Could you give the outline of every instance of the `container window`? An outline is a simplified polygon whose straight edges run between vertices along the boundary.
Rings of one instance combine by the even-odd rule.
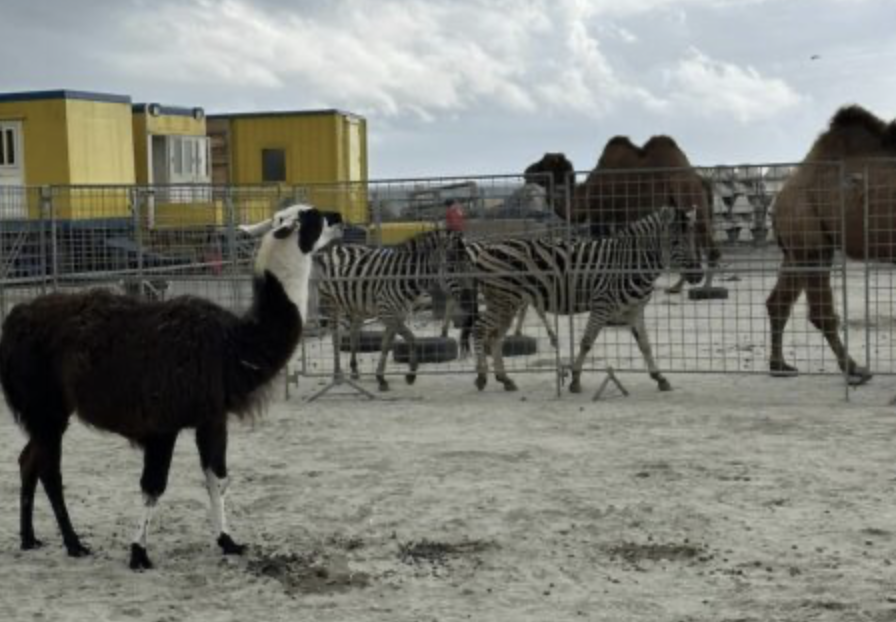
[[[286,182],[285,149],[262,149],[262,182]]]
[[[181,140],[176,137],[171,138],[172,144],[172,149],[174,156],[173,169],[174,173],[180,175],[184,173],[183,160],[183,154]]]
[[[5,147],[6,141],[5,139],[7,130],[2,130],[0,133],[0,166],[6,165]]]
[[[14,166],[16,163],[15,140],[15,134],[13,128],[8,128],[0,130],[0,166]]]

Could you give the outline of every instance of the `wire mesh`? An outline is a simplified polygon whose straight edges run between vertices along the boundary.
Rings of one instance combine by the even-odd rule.
[[[284,205],[301,199],[349,214],[344,243],[396,252],[409,240],[430,231],[457,229],[470,244],[500,244],[505,240],[543,238],[566,244],[614,234],[630,221],[665,204],[697,208],[696,239],[706,269],[714,248],[720,255],[711,281],[727,298],[698,299],[703,285],[687,285],[680,294],[667,292],[680,278],[667,269],[656,279],[654,294],[645,308],[645,326],[658,368],[664,373],[769,373],[772,363],[807,374],[840,374],[851,365],[844,352],[876,374],[896,373],[894,350],[893,257],[896,252],[896,166],[888,160],[862,163],[772,164],[712,168],[616,170],[568,175],[562,179],[546,174],[454,177],[303,186],[106,186],[0,187],[0,315],[16,304],[45,292],[101,286],[156,300],[187,293],[205,297],[240,312],[251,301],[250,264],[257,243],[240,235],[237,225],[262,220]],[[486,274],[456,257],[442,254],[434,274],[359,274],[358,281],[425,279],[425,293],[409,303],[403,319],[416,338],[450,351],[423,354],[418,375],[455,374],[474,380],[476,357],[461,355],[462,329],[469,315],[450,308],[447,276],[468,284],[508,274],[493,270]],[[563,381],[579,350],[588,315],[547,313],[545,322],[532,307],[513,310],[504,362],[508,374],[549,373]],[[293,368],[304,376],[331,377],[336,371],[336,350],[342,351],[342,369],[349,370],[350,327],[339,324],[338,348],[334,348],[335,325],[315,300]],[[644,373],[645,361],[628,326],[604,327],[584,362],[584,387],[596,387],[603,369]],[[362,379],[375,376],[385,324],[373,312],[363,318],[357,370]],[[557,296],[573,275],[517,266],[525,278],[546,280]],[[407,347],[398,340],[399,355],[389,353],[384,375],[394,378],[408,374]],[[775,352],[770,311],[782,323],[780,352]],[[489,306],[480,289],[477,315],[486,314]],[[556,349],[549,333],[559,336]],[[447,314],[447,339],[442,339]]]

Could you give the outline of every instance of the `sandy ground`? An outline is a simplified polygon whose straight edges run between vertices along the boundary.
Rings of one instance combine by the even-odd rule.
[[[653,621],[896,620],[896,466],[893,461],[896,414],[887,404],[896,384],[881,376],[843,402],[843,386],[834,378],[771,379],[763,376],[671,376],[675,391],[662,395],[642,373],[622,376],[633,396],[592,402],[588,394],[555,399],[550,375],[520,375],[521,392],[508,395],[492,385],[480,395],[469,376],[425,376],[412,387],[396,382],[388,400],[368,402],[344,394],[309,404],[303,400],[319,383],[306,380],[287,402],[280,396],[254,425],[236,424],[232,428],[230,514],[234,535],[252,545],[245,558],[222,558],[213,545],[206,514],[207,502],[191,437],[183,435],[150,548],[158,569],[139,575],[126,569],[127,547],[138,514],[140,455],[121,439],[74,424],[66,438],[64,466],[70,511],[94,556],[72,560],[64,554],[44,495],[38,497],[35,527],[48,546],[26,554],[18,550],[17,456],[24,439],[6,412],[0,420],[0,620],[385,620],[648,620]],[[585,388],[594,390],[600,377],[591,374]]]

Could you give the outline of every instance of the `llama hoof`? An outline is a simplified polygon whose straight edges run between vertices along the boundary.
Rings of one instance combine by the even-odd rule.
[[[770,375],[771,377],[786,378],[795,377],[799,375],[799,370],[783,361],[771,361],[769,365]]]
[[[44,546],[44,542],[32,536],[28,538],[23,538],[21,544],[21,550],[33,550],[38,549]]]
[[[409,385],[413,385],[416,379],[416,374],[406,374],[405,377],[406,383]]]
[[[80,541],[73,541],[75,542],[65,544],[67,550],[67,554],[71,557],[77,558],[87,556],[91,554],[91,550],[87,547],[80,543]]]
[[[140,571],[152,569],[153,565],[148,556],[146,549],[140,545],[132,542],[131,547],[131,556],[129,566],[133,571]]]
[[[663,392],[671,391],[672,387],[668,380],[663,377],[657,381],[659,390]]]
[[[487,384],[487,377],[483,374],[478,374],[476,380],[475,385],[479,391],[483,391]]]
[[[243,555],[247,549],[246,545],[235,543],[229,534],[223,532],[219,537],[217,541],[222,550],[224,555]]]
[[[850,386],[859,386],[868,382],[874,375],[866,368],[858,366],[854,366],[848,375],[847,381]]]

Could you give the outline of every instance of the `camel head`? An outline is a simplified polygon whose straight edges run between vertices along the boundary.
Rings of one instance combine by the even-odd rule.
[[[574,178],[574,168],[572,164],[563,153],[546,153],[542,158],[525,169],[524,178],[526,183],[539,185],[549,192],[556,192],[566,187]]]

